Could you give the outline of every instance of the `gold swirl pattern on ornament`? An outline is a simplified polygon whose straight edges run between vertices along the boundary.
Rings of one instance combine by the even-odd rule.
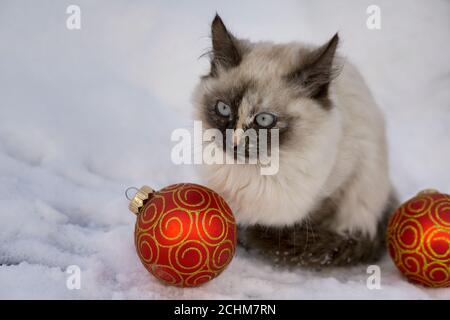
[[[429,264],[425,270],[424,274],[426,279],[431,282],[436,286],[440,286],[441,284],[445,284],[449,282],[450,282],[450,268],[444,264],[442,263],[434,262],[430,264]]]
[[[144,264],[152,264],[156,262],[158,260],[159,256],[159,249],[154,238],[145,233],[141,233],[141,234],[136,235],[136,239],[135,241],[138,254],[139,257]],[[144,257],[143,252],[148,252],[149,256],[148,257]]]
[[[403,211],[406,215],[416,217],[422,216],[427,214],[427,213],[430,209],[434,201],[432,196],[430,195],[424,195],[420,197],[412,199],[406,203],[406,210]],[[414,207],[420,204],[420,206],[416,208]]]
[[[198,211],[206,209],[211,205],[211,199],[210,192],[203,187],[198,185],[192,184],[190,185],[184,185],[176,190],[173,194],[173,200],[175,204],[186,209],[194,211]]]
[[[161,215],[155,228],[155,238],[159,245],[167,247],[172,247],[176,246],[186,240],[191,232],[193,223],[193,219],[191,213],[175,208],[166,212]],[[184,217],[185,221],[182,221]]]
[[[176,247],[170,248],[169,255],[169,263],[171,267],[177,270],[182,274],[190,274],[198,272],[208,263],[209,259],[209,250],[205,244],[197,240],[189,240]]]
[[[196,223],[198,231],[199,237],[203,240],[210,245],[215,245],[220,242],[228,236],[228,230],[227,223],[221,212],[214,208],[210,208],[196,216]],[[211,231],[213,228],[219,234],[214,235]]]
[[[408,275],[408,279],[413,282],[416,283],[429,287],[433,287],[435,286],[433,282],[428,281],[425,277],[422,276]]]
[[[158,191],[158,193],[163,194],[168,193],[172,193],[182,186],[187,185],[183,183],[180,183],[176,184],[170,185]]]
[[[399,207],[390,218],[389,220],[388,229],[391,229],[398,225],[404,215],[404,207]]]
[[[433,227],[426,231],[423,237],[423,243],[422,241],[423,250],[427,257],[435,260],[439,260],[443,262],[450,262],[450,230],[446,231],[438,228]],[[445,247],[445,251],[441,253],[437,252],[434,247],[437,243],[441,243],[442,247]]]
[[[420,237],[423,233],[422,225],[417,221],[413,219],[409,218],[399,224],[398,228],[395,233],[395,239],[399,247],[406,252],[414,252],[418,245],[420,241]],[[413,242],[408,244],[403,239],[407,232],[411,232],[415,235],[412,238]]]
[[[149,200],[141,210],[141,215],[140,213],[138,217],[139,221],[139,231],[146,231],[152,228],[158,220],[158,219],[165,210],[166,205],[165,202],[165,198],[159,194],[155,194],[151,200]]]
[[[186,278],[185,281],[185,285],[188,286],[197,286],[209,281],[210,280],[216,277],[218,274],[206,270],[191,275]]]
[[[234,224],[235,223],[235,219],[232,213],[232,211],[228,204],[226,202],[223,197],[222,197],[218,194],[214,192],[213,195],[213,196],[216,201],[217,205],[222,212],[224,213],[223,215],[229,222]]]
[[[231,261],[234,255],[235,251],[233,243],[229,240],[226,240],[215,248],[213,254],[212,253],[211,266],[212,268],[218,270],[223,270]],[[223,258],[224,254],[226,258],[224,260]]]
[[[431,212],[430,217],[433,222],[438,225],[441,225],[446,228],[450,228],[450,202],[449,200],[444,198],[439,200],[434,204]],[[444,214],[446,215],[448,216],[444,216]]]
[[[225,201],[217,194],[211,190],[195,184],[176,184],[163,189],[154,194],[154,198],[147,203],[141,212],[145,214],[139,216],[135,229],[135,242],[139,257],[146,268],[160,280],[179,286],[194,286],[205,282],[217,276],[232,261],[235,251],[237,227],[231,211]],[[173,199],[173,205],[169,203]]]
[[[411,275],[419,275],[421,272],[421,263],[426,263],[426,260],[424,256],[420,253],[416,252],[417,253],[406,255],[401,255],[400,260],[405,270],[406,271]]]
[[[390,252],[394,261],[410,280],[427,286],[434,287],[450,286],[450,229],[448,226],[449,222],[446,215],[450,210],[449,197],[435,199],[430,196],[423,196],[426,200],[418,207],[417,202],[411,201],[397,210],[391,220],[388,227],[388,240]],[[427,226],[427,222],[419,223],[419,219],[426,219],[434,224],[434,226]],[[412,240],[407,243],[402,240],[405,235]],[[415,202],[415,206],[410,204]],[[414,211],[412,214],[408,210]],[[426,211],[419,213],[420,210]],[[408,231],[412,234],[407,235]]]
[[[157,278],[164,283],[166,283],[177,286],[182,286],[183,282],[183,279],[179,273],[175,270],[167,266],[161,265],[153,265],[150,270],[153,275]]]

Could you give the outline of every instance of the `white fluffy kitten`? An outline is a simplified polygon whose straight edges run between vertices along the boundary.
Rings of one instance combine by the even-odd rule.
[[[277,262],[310,266],[327,265],[342,265],[376,260],[382,251],[386,216],[390,212],[391,184],[389,180],[384,119],[363,79],[354,66],[347,61],[338,61],[335,55],[339,40],[337,34],[320,48],[299,43],[277,44],[265,42],[254,43],[236,38],[227,30],[220,17],[216,16],[212,24],[211,73],[202,77],[194,93],[194,100],[197,118],[202,120],[204,128],[217,128],[223,132],[227,129],[279,129],[279,173],[271,176],[261,175],[259,165],[204,165],[203,172],[208,185],[225,197],[235,214],[240,227],[238,238],[243,245]]]

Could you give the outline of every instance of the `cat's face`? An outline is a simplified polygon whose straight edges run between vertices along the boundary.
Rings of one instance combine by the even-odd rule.
[[[280,149],[299,143],[320,131],[321,126],[330,120],[330,110],[332,106],[329,99],[328,85],[334,74],[333,59],[338,40],[337,35],[327,44],[315,50],[296,44],[276,45],[269,43],[253,43],[243,40],[239,40],[229,33],[217,15],[212,24],[212,35],[213,49],[211,53],[211,72],[202,78],[194,95],[198,118],[202,119],[204,128],[218,128],[223,134],[222,146],[226,148],[226,142],[236,145],[242,142],[242,133],[252,128],[258,133],[260,129],[278,130]],[[231,129],[234,133],[231,141],[226,140],[226,129]],[[268,134],[268,144],[272,143]]]

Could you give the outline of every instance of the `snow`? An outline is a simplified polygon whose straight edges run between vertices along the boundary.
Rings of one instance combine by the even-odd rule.
[[[66,10],[72,1],[41,1],[37,3],[3,0],[0,8],[0,298],[125,299],[224,299],[273,298],[442,299],[450,299],[450,289],[427,289],[410,284],[401,277],[388,257],[381,261],[381,290],[368,290],[366,266],[317,272],[302,270],[277,270],[239,251],[227,270],[215,280],[198,288],[182,289],[164,286],[146,272],[135,253],[133,239],[134,216],[128,211],[124,191],[127,187],[147,184],[157,189],[176,182],[186,181],[199,182],[193,166],[174,166],[170,160],[170,133],[176,128],[192,126],[190,94],[200,74],[205,73],[209,62],[198,58],[209,45],[209,24],[216,10],[235,34],[257,40],[325,42],[338,29],[342,40],[340,51],[360,67],[387,118],[392,178],[403,201],[429,186],[450,193],[450,116],[449,21],[450,3],[445,1],[375,1],[381,8],[382,30],[367,30],[366,24],[368,1],[268,1],[205,1],[188,2],[146,1],[76,1],[82,12],[82,30],[70,31],[65,28]],[[77,264],[81,269],[81,290],[68,290],[66,268]]]

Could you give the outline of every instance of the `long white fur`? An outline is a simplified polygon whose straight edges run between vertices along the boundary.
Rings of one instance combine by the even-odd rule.
[[[340,74],[330,85],[330,97],[333,106],[330,110],[326,110],[312,99],[297,99],[290,101],[286,107],[293,114],[297,114],[301,119],[292,130],[299,137],[280,149],[280,170],[274,177],[261,175],[259,165],[206,165],[202,167],[205,183],[225,197],[235,213],[238,223],[245,225],[287,226],[301,222],[319,206],[322,200],[330,197],[339,203],[339,208],[333,219],[328,222],[330,229],[340,233],[350,233],[359,232],[374,237],[376,233],[377,223],[381,217],[391,189],[388,170],[384,119],[363,79],[354,66],[346,61]],[[247,76],[260,79],[267,98],[262,101],[260,108],[270,108],[270,96],[281,94],[274,79],[291,68],[301,48],[295,45],[289,45],[277,48],[286,54],[283,61],[274,59],[270,53],[270,45],[263,43],[255,46],[239,67],[223,74],[221,79],[207,79],[201,81],[194,94],[194,103],[197,107],[199,117],[203,106],[199,105],[201,95],[212,87]],[[242,103],[242,108],[251,103],[251,97],[246,97]]]

